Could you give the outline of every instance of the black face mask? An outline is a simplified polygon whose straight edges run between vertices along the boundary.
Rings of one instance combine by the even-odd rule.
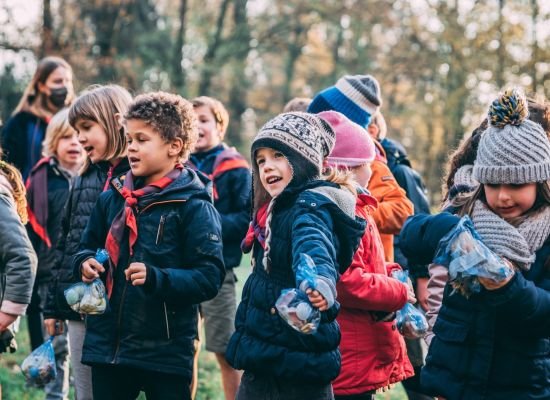
[[[65,104],[66,99],[68,94],[68,89],[65,87],[59,87],[61,88],[56,88],[50,89],[51,94],[49,95],[49,99],[52,104],[56,107],[58,108],[62,108]]]

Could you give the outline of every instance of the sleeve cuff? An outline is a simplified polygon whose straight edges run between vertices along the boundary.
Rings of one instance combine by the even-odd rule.
[[[4,299],[1,306],[0,311],[1,311],[7,314],[16,315],[18,316],[26,314],[25,313],[28,305],[26,304],[17,303]]]

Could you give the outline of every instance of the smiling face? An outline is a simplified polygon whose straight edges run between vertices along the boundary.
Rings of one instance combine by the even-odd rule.
[[[78,140],[92,163],[96,163],[104,160],[108,144],[108,138],[106,133],[102,127],[97,122],[84,119],[80,119],[75,123],[75,127],[78,133]]]
[[[136,176],[145,177],[145,185],[155,182],[173,170],[179,159],[183,144],[181,138],[176,138],[170,141],[167,141],[149,125],[145,121],[137,119],[130,119],[126,121],[126,127],[128,143],[128,157],[133,175]]]
[[[255,161],[258,167],[260,180],[262,185],[272,198],[281,194],[286,187],[291,181],[293,174],[292,168],[287,159],[281,152],[270,148],[261,148],[257,150],[255,157]]]
[[[199,137],[195,145],[194,150],[196,152],[205,152],[219,145],[223,139],[223,134],[220,130],[220,125],[216,120],[212,110],[206,105],[198,106],[193,108],[198,120]]]
[[[491,209],[502,218],[508,221],[522,215],[531,209],[535,203],[537,196],[537,183],[527,183],[519,185],[512,185],[502,184],[498,185],[484,184],[484,190],[487,203]]]
[[[74,170],[79,168],[83,163],[85,159],[85,155],[81,145],[78,140],[76,131],[70,129],[59,139],[55,153],[57,159],[62,167],[69,170]]]

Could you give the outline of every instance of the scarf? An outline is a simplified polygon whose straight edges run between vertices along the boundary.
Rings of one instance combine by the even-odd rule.
[[[125,233],[126,227],[129,232],[129,252],[131,257],[133,254],[133,247],[137,240],[138,236],[138,230],[136,216],[138,210],[137,205],[142,208],[152,203],[152,200],[144,201],[142,198],[147,195],[160,192],[178,178],[182,172],[183,166],[179,163],[174,169],[162,178],[140,189],[134,190],[134,178],[131,170],[126,174],[123,186],[116,177],[113,181],[113,185],[125,199],[124,207],[115,217],[112,223],[106,239],[105,247],[109,254],[110,262],[110,267],[107,272],[106,283],[108,298],[111,294],[113,285],[114,270],[118,264],[120,256],[120,246]]]
[[[540,249],[550,234],[550,207],[546,206],[539,211],[526,218],[519,226],[515,227],[497,215],[486,206],[483,202],[478,200],[475,203],[471,217],[476,230],[480,235],[487,246],[493,251],[499,255],[513,262],[523,270],[528,271],[535,260],[535,252]]]
[[[268,202],[258,209],[258,210],[253,220],[250,224],[246,235],[241,244],[241,248],[244,253],[249,253],[253,246],[255,238],[257,239],[261,246],[265,249],[266,236],[266,226]]]

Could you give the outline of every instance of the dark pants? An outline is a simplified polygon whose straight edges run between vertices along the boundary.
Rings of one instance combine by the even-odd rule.
[[[285,380],[267,376],[259,376],[247,371],[245,371],[242,377],[240,386],[237,393],[236,400],[301,400],[305,399],[330,400],[334,400],[331,384],[307,384],[296,382],[289,382]]]
[[[101,366],[92,366],[92,379],[93,395],[94,399],[109,400],[132,400],[136,399],[141,391],[144,391],[148,400],[190,400],[190,382],[182,376],[138,369],[129,367],[121,366],[99,365]]]

